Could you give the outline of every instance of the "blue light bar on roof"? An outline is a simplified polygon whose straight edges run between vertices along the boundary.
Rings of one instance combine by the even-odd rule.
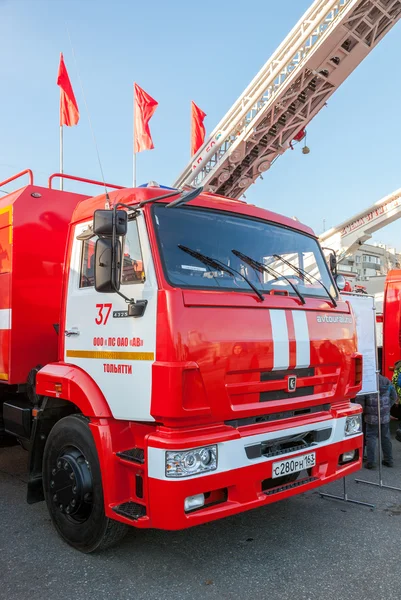
[[[157,184],[157,188],[158,187],[162,189],[173,190],[171,191],[177,190],[177,188],[161,185]],[[151,182],[152,185],[148,184],[150,183],[143,184],[137,187],[143,188],[150,187],[156,187],[152,184],[154,184],[154,182]]]

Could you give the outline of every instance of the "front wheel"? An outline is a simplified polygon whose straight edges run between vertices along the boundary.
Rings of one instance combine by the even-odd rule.
[[[106,517],[104,510],[104,501],[99,461],[94,441],[86,419],[79,415],[64,417],[54,425],[50,433],[45,446],[43,461],[43,484],[46,503],[53,523],[60,536],[70,545],[83,552],[87,553],[106,548],[118,542],[126,534],[127,526]]]

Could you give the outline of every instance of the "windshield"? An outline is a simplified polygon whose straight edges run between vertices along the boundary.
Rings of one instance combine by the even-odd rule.
[[[187,206],[168,210],[162,203],[152,206],[152,211],[166,277],[173,286],[189,288],[240,290],[249,291],[249,286],[240,274],[248,278],[260,291],[268,293],[273,290],[281,291],[289,295],[295,295],[294,285],[303,296],[314,296],[325,297],[327,293],[319,282],[323,283],[333,296],[337,295],[320,247],[314,238],[296,231],[264,221],[228,213],[202,209]],[[231,274],[219,269],[184,251],[178,246],[183,246],[213,259],[236,270],[239,274]],[[256,269],[245,260],[234,253],[239,252],[268,267],[267,272]],[[315,279],[309,278],[301,272],[295,272],[291,265],[312,275]]]

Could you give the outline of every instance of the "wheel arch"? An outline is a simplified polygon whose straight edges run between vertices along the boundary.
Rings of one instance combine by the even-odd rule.
[[[112,414],[105,398],[95,381],[83,370],[76,366],[63,363],[52,363],[41,369],[36,375],[36,394],[42,401],[33,421],[28,463],[29,467],[29,474],[27,494],[27,503],[33,503],[44,500],[42,482],[42,462],[46,440],[51,430],[58,421],[66,416],[77,413],[91,420],[112,418]],[[101,439],[93,432],[100,460],[102,456],[103,445],[106,441],[107,437]]]
[[[64,363],[54,363],[48,365],[40,370],[37,374],[36,379],[36,393],[41,396],[65,400],[74,404],[83,415],[88,417],[105,418],[111,418],[112,414],[109,406],[102,392],[97,384],[84,370],[77,366]]]

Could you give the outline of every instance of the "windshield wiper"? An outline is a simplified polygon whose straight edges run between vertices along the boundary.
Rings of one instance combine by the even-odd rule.
[[[304,297],[295,285],[285,276],[279,273],[272,268],[244,254],[239,251],[234,249],[232,252],[233,254],[248,264],[257,271],[261,272],[263,271],[267,273],[272,275],[276,279],[282,278],[287,281],[287,282],[298,296],[302,304],[306,304]]]
[[[303,276],[310,284],[314,283],[310,280],[313,280],[320,284],[326,292],[332,303],[335,308],[338,305],[335,299],[327,288],[324,283],[314,276],[303,269],[294,265],[279,255],[275,254],[274,253],[273,257],[280,260],[285,264],[291,268],[299,275]]]
[[[238,271],[222,262],[218,259],[213,258],[196,251],[178,243],[178,247],[185,252],[198,260],[204,264],[214,269],[226,272],[233,277],[237,274],[244,279],[249,286],[255,293],[261,301],[264,301],[264,297],[260,291],[250,282],[248,278]]]

